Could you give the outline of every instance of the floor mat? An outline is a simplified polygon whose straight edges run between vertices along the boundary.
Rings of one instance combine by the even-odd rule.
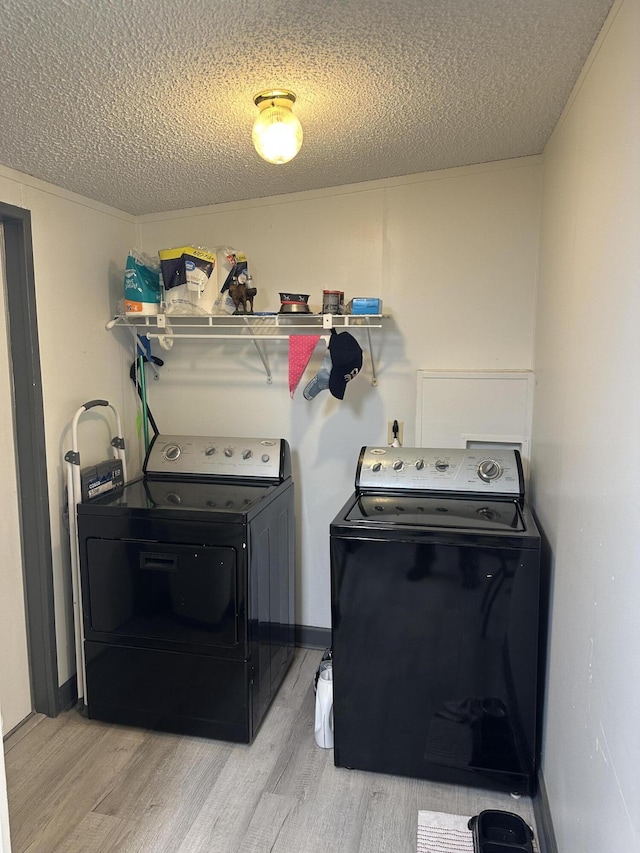
[[[472,833],[468,829],[469,816],[453,815],[444,813],[419,810],[418,818],[417,853],[474,853]]]
[[[455,815],[445,813],[420,810],[418,814],[417,853],[474,853],[473,836],[468,827],[469,816]],[[535,838],[533,844],[534,852],[537,853],[538,849]]]

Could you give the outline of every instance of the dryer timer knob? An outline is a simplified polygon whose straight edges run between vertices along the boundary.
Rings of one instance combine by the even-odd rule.
[[[485,482],[490,482],[499,478],[503,472],[501,467],[494,459],[487,459],[480,462],[477,469],[478,476]]]
[[[176,461],[181,454],[181,449],[179,445],[175,444],[170,444],[165,448],[163,452],[164,458],[168,461]]]

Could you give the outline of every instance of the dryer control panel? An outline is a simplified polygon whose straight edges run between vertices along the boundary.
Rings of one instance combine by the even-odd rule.
[[[385,490],[458,493],[462,494],[483,493],[495,496],[524,497],[524,480],[520,453],[514,449],[490,449],[422,448],[378,446],[362,448],[356,473],[356,490],[361,491],[381,491]]]
[[[287,442],[283,439],[215,436],[156,435],[150,447],[143,468],[146,476],[177,477],[183,478],[191,476],[213,478],[223,477],[256,478],[280,481],[290,476],[290,460]]]

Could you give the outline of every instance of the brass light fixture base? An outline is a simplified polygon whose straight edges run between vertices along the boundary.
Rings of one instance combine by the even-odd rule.
[[[253,142],[257,152],[266,161],[275,164],[287,163],[297,155],[303,141],[303,132],[299,119],[294,115],[292,107],[296,100],[295,94],[287,89],[273,89],[260,92],[254,96],[254,102],[258,109],[258,115],[255,120],[252,131]]]
[[[262,106],[265,102],[269,102],[273,105],[282,105],[290,107],[296,100],[296,96],[292,91],[281,89],[274,89],[272,90],[266,90],[259,93],[254,96],[254,102],[257,107],[262,108]],[[278,101],[284,101],[286,104],[278,104]]]

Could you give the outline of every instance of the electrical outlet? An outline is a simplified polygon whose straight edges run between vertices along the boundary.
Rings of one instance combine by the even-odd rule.
[[[397,436],[398,440],[401,445],[403,444],[403,421],[397,420]],[[388,422],[388,444],[391,445],[393,441],[395,436],[393,430],[394,422],[393,420]]]

